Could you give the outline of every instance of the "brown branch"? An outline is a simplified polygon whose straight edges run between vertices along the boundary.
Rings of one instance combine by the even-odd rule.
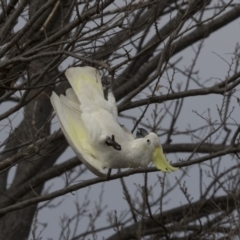
[[[165,95],[151,97],[149,98],[136,101],[132,102],[129,103],[124,106],[120,106],[119,108],[119,112],[121,112],[130,109],[146,105],[149,101],[150,104],[155,103],[162,103],[166,101],[180,99],[188,97],[209,95],[212,94],[218,94],[222,95],[227,91],[231,91],[233,86],[234,88],[236,84],[239,84],[240,80],[239,78],[238,82],[237,80],[234,85],[231,85],[226,88],[221,88],[220,89],[219,84],[214,85],[213,87],[200,89],[194,89],[181,92],[173,93]],[[240,73],[237,74],[240,75]]]
[[[9,17],[4,24],[0,31],[0,42],[2,43],[3,40],[6,36],[7,32],[13,28],[16,21],[20,14],[22,14],[22,12],[25,7],[28,3],[30,1],[26,0],[21,0],[19,4],[15,10]],[[1,55],[0,55],[1,57],[3,56]]]
[[[111,176],[107,179],[103,178],[95,178],[87,181],[72,185],[62,189],[43,196],[33,198],[26,200],[5,208],[0,209],[0,215],[4,215],[5,214],[34,204],[52,199],[66,194],[95,184],[121,178],[121,177],[125,177],[136,174],[147,172],[154,172],[159,171],[155,168],[150,168],[146,169],[142,169],[130,170],[120,173],[115,174]],[[228,154],[233,153],[239,152],[240,150],[240,145],[238,148],[234,147],[230,147],[216,153],[210,154],[207,156],[203,157],[190,161],[184,162],[183,160],[181,163],[173,164],[173,166],[179,167],[183,167],[198,164],[196,163],[201,163],[214,158]]]
[[[61,134],[58,132],[57,132],[43,139],[38,140],[35,144],[32,144],[25,148],[19,153],[18,153],[12,157],[10,157],[0,162],[0,173],[19,162],[19,160],[28,158],[33,154],[37,154],[41,149],[44,145],[48,148],[50,147],[49,145],[50,143],[55,144],[57,143],[55,142],[61,141],[64,139],[62,134]]]
[[[18,0],[10,0],[9,4],[5,7],[5,11],[3,11],[0,15],[0,24],[2,24],[6,18],[7,16],[8,18],[8,16],[14,8],[15,6],[18,2]]]
[[[207,24],[200,25],[198,28],[187,35],[178,40],[172,44],[173,53],[172,51],[171,56],[173,56],[177,53],[190,46],[196,42],[202,39],[208,37],[212,33],[220,29],[224,26],[238,18],[240,14],[240,5],[231,10]],[[161,53],[157,55],[151,60],[147,63],[140,69],[137,72],[130,80],[118,88],[115,92],[116,100],[120,100],[137,87],[144,82],[145,82],[148,77],[156,68],[158,64],[160,57]]]
[[[43,13],[56,1],[54,0],[50,0],[42,6],[41,7],[34,15],[26,25],[17,33],[5,47],[1,49],[0,53],[0,57],[2,57],[18,42],[29,29]],[[27,2],[29,1],[24,1]]]
[[[205,200],[200,200],[192,203],[191,206],[188,204],[166,211],[153,217],[163,224],[174,223],[178,223],[174,226],[169,226],[168,230],[172,233],[175,231],[182,231],[179,225],[181,220],[186,219],[187,217],[192,215],[192,209],[195,209],[198,213],[200,217],[207,216],[217,212],[228,211],[233,208],[235,208],[235,201],[237,196],[226,196],[216,197],[211,199]],[[137,223],[125,228],[120,232],[121,236],[121,240],[127,240],[135,237],[135,233],[139,223]],[[146,230],[144,235],[148,235],[150,230],[155,229],[156,231],[157,224],[152,221],[150,217],[149,219],[144,219],[143,225]],[[106,240],[118,240],[118,234],[114,234]],[[164,230],[158,227],[157,232],[164,234]]]
[[[9,198],[1,199],[0,202],[0,206],[5,207],[9,205],[17,202],[19,198],[28,193],[28,192],[32,190],[29,188],[29,184],[33,187],[35,188],[40,185],[45,183],[45,182],[54,178],[61,175],[67,171],[81,164],[80,160],[76,157],[74,157],[60,164],[56,165],[55,165],[41,172],[27,181],[23,183],[18,187],[17,188],[15,187],[11,188],[11,187],[5,192],[3,193]]]

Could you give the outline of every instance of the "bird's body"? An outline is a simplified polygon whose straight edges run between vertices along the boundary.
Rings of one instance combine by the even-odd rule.
[[[104,168],[132,168],[147,167],[150,161],[154,161],[154,153],[156,159],[163,156],[164,157],[158,137],[155,133],[150,133],[142,138],[135,139],[131,133],[117,122],[117,108],[113,94],[110,91],[108,101],[104,97],[101,81],[101,79],[96,69],[89,67],[77,67],[66,70],[66,75],[72,87],[66,91],[66,96],[61,95],[59,98],[53,91],[51,98],[52,104],[61,124],[63,132],[69,144],[80,159],[92,172],[101,177],[106,175]],[[158,167],[162,168],[161,170],[167,172],[177,170],[173,167],[164,158]],[[114,147],[114,143],[121,148]],[[158,165],[154,162],[156,166]]]

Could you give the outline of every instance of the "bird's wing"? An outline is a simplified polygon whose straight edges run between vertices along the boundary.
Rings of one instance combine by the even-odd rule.
[[[113,93],[112,87],[111,86],[108,90],[108,95],[107,95],[109,107],[109,110],[116,120],[118,117],[118,110],[114,94]]]
[[[77,96],[77,97],[81,97],[81,95],[87,95],[93,93],[91,92],[96,92],[99,96],[104,97],[102,85],[101,80],[101,78],[97,70],[97,69],[87,66],[83,67],[72,67],[67,69],[65,73],[66,76],[73,89]],[[94,96],[90,95],[89,95],[90,98]],[[86,87],[87,89],[83,88]]]
[[[74,97],[70,100],[69,100],[72,96],[70,90],[67,95],[68,97],[61,95],[59,98],[54,91],[51,97],[51,102],[61,125],[61,128],[70,146],[71,146],[75,153],[80,159],[87,167],[91,171],[98,176],[102,177],[106,176],[103,168],[101,162],[97,160],[96,152],[91,142],[87,131],[85,128],[81,118],[81,113],[79,109],[79,104],[75,103],[76,98]]]
[[[81,105],[82,110],[86,108],[91,110],[89,111],[91,111],[100,106],[102,109],[107,102],[104,97],[101,80],[100,76],[97,70],[94,68],[86,66],[87,67],[76,67],[70,68],[66,70],[65,74]]]
[[[117,120],[117,108],[114,96],[111,92],[108,96],[109,100],[107,101],[104,97],[103,89],[102,85],[101,78],[97,70],[97,69],[87,66],[83,67],[73,67],[66,70],[65,74],[74,92],[78,99],[81,104],[81,111],[95,111],[99,108],[105,109],[113,115]]]
[[[72,88],[68,88],[66,91],[66,98],[71,101],[77,104],[78,104],[78,109],[79,107],[80,103],[77,97],[77,96]]]

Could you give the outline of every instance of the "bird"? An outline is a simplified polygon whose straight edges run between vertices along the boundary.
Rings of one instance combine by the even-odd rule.
[[[82,67],[71,67],[66,70],[65,75],[72,87],[66,90],[65,95],[62,94],[59,96],[53,91],[50,99],[54,110],[60,123],[62,131],[67,141],[79,159],[91,172],[100,177],[107,177],[106,169],[133,168],[147,168],[150,162],[153,162],[157,168],[163,172],[173,172],[179,169],[169,164],[164,155],[160,141],[156,133],[152,132],[148,133],[145,129],[139,128],[135,137],[125,126],[119,124],[118,119],[118,114],[116,101],[111,87],[109,88],[107,98],[105,98],[100,74],[97,69],[89,66]]]

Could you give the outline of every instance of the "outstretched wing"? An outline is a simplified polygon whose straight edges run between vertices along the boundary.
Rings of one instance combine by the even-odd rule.
[[[72,90],[68,90],[67,97],[61,95],[60,98],[53,91],[51,98],[51,102],[61,125],[61,128],[69,144],[72,148],[81,161],[85,164],[88,169],[98,176],[102,177],[106,176],[103,168],[101,162],[97,160],[97,155],[96,150],[91,143],[91,141],[87,132],[81,119],[81,114],[78,103],[76,103],[76,96],[72,94]]]

